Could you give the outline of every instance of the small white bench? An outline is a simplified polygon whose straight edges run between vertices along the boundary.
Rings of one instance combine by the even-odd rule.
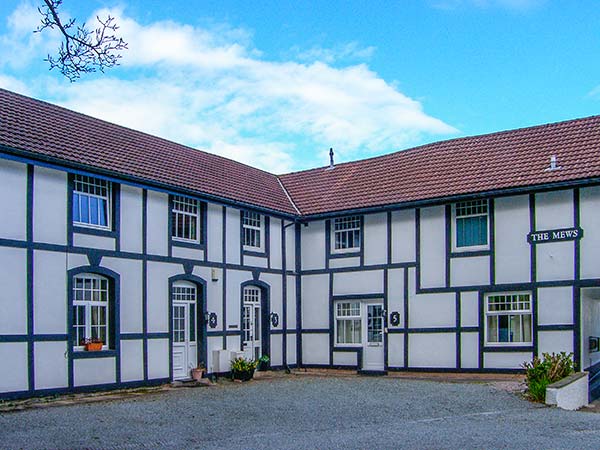
[[[588,405],[588,387],[589,383],[588,376],[588,372],[577,372],[559,381],[549,385],[546,389],[545,403],[548,405],[555,405],[560,408],[567,410],[575,410]]]

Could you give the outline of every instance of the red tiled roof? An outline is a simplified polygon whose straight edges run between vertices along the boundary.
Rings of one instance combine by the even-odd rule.
[[[289,214],[297,214],[296,207],[306,216],[324,213],[437,199],[463,195],[600,177],[600,116],[439,142],[374,158],[335,165],[335,169],[321,168],[277,176],[237,162],[172,142],[0,89],[0,145],[19,150],[135,178],[244,203]],[[546,171],[552,155],[556,157],[560,170]]]
[[[600,115],[587,118],[440,142],[375,158],[336,165],[334,169],[320,168],[280,176],[281,181],[303,215],[373,207],[529,186],[600,177]],[[556,156],[559,170],[547,171],[552,154]]]
[[[289,214],[297,214],[275,175],[234,161],[97,119],[50,104],[0,89],[0,144],[11,148],[93,168],[108,170],[112,172],[191,191],[208,194]]]

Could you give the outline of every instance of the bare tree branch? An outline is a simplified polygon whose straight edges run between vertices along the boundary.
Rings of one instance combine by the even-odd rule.
[[[72,82],[80,78],[81,74],[93,72],[99,70],[103,73],[105,68],[109,68],[119,65],[118,61],[121,57],[119,52],[127,48],[127,43],[114,34],[118,29],[115,19],[109,15],[104,20],[97,16],[98,26],[95,30],[88,29],[85,22],[80,25],[76,24],[76,19],[69,19],[66,23],[62,22],[58,10],[64,0],[43,0],[45,6],[37,8],[42,17],[40,26],[34,32],[41,32],[46,29],[58,29],[63,36],[63,40],[56,56],[49,55],[45,60],[50,64],[50,70],[56,68],[67,78]]]

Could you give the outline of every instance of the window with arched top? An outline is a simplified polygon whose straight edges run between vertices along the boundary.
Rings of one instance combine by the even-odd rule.
[[[97,345],[102,345],[95,350],[108,349],[112,345],[110,332],[111,326],[111,305],[113,301],[109,278],[100,275],[89,273],[83,273],[73,276],[73,317],[72,324],[73,344],[75,348],[83,350],[88,345],[93,343]]]

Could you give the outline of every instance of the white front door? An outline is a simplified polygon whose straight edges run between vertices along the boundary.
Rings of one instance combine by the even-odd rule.
[[[384,327],[383,304],[367,302],[362,304],[363,336],[363,370],[370,371],[384,371]]]
[[[172,295],[173,299],[172,326],[173,340],[172,338],[173,370],[173,379],[178,380],[189,379],[191,376],[191,369],[197,367],[197,339],[196,288],[194,284],[186,282],[179,282],[174,285]]]
[[[252,286],[248,286],[244,288],[243,299],[243,312],[242,347],[244,358],[251,360],[257,360],[261,355],[261,292],[259,288]]]

